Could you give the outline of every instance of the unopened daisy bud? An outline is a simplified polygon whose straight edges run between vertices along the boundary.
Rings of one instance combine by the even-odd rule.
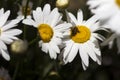
[[[11,45],[11,51],[15,53],[23,53],[27,50],[28,46],[28,45],[27,41],[21,40],[18,40],[14,41]]]
[[[56,3],[56,7],[63,9],[67,8],[69,4],[69,0],[57,0]]]
[[[55,71],[51,71],[49,74],[49,76],[59,76],[59,74]]]

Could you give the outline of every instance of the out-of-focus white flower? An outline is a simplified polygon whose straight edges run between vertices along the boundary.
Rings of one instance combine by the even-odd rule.
[[[17,14],[18,14],[18,18],[23,19],[24,19],[26,13],[26,17],[28,17],[29,18],[32,11],[31,8],[32,10],[33,3],[30,1],[29,1],[27,9],[26,10],[26,6],[27,0],[22,0],[22,5],[19,5],[20,10],[19,10]]]
[[[0,80],[11,80],[11,78],[7,70],[3,68],[0,68]]]
[[[87,4],[91,7],[88,7],[91,9],[92,13],[96,14],[100,16],[101,16],[102,19],[105,19],[110,18],[114,16],[118,13],[120,12],[120,0],[88,0]]]
[[[88,68],[89,62],[89,56],[96,62],[99,64],[101,64],[101,59],[100,61],[101,53],[100,49],[99,47],[97,38],[98,39],[103,41],[104,37],[101,35],[97,33],[95,33],[93,32],[97,30],[101,27],[98,26],[98,21],[97,23],[98,17],[96,16],[94,16],[87,20],[88,21],[83,20],[83,12],[80,10],[78,10],[77,16],[77,20],[74,15],[68,12],[67,12],[69,21],[72,23],[73,27],[71,28],[72,29],[64,33],[64,36],[69,36],[69,38],[64,41],[66,45],[65,49],[64,47],[63,59],[65,60],[63,60],[65,63],[72,62],[75,57],[79,51],[80,58],[81,57],[83,69],[86,70],[87,66]]]
[[[13,29],[13,26],[14,28],[17,24],[18,23],[21,21],[19,19],[15,19],[10,21],[7,21],[8,18],[10,14],[10,11],[9,10],[5,12],[4,11],[3,7],[1,10],[0,8],[0,53],[6,60],[10,60],[10,57],[8,53],[6,44],[9,44],[13,42],[13,40],[17,40],[18,38],[14,36],[21,34],[19,33],[22,33],[22,31],[18,29]]]
[[[70,23],[66,23],[66,22],[61,23],[61,21],[62,15],[59,13],[57,8],[55,8],[51,11],[50,5],[48,4],[46,4],[43,9],[43,10],[42,12],[41,7],[35,8],[37,9],[33,11],[33,20],[32,18],[28,18],[24,20],[23,21],[24,24],[31,25],[38,29],[38,32],[40,36],[41,40],[40,42],[39,40],[39,46],[42,47],[42,51],[46,52],[44,53],[49,53],[49,54],[52,59],[56,59],[57,58],[57,54],[55,53],[60,53],[60,48],[59,50],[58,44],[59,46],[62,42],[61,38],[63,38],[62,32],[68,29],[71,25]]]
[[[120,26],[120,21],[119,23],[120,19],[120,0],[88,0],[87,4],[91,7],[88,7],[91,9],[92,13],[93,13],[101,17],[101,19],[100,17],[101,21],[108,25],[106,28],[108,28],[112,30],[115,34],[114,34],[108,39],[104,42],[103,41],[102,45],[107,45],[108,43],[111,49],[112,44],[114,39],[119,39],[120,29],[119,30]],[[120,47],[118,46],[120,46],[120,42],[118,42],[120,40],[116,40],[117,42],[118,49],[118,53],[120,51]]]
[[[106,27],[114,31],[115,33],[120,34],[120,28],[119,30],[120,24],[119,22],[120,18],[120,0],[88,0],[87,5],[88,3],[90,10],[91,8],[92,13],[93,13],[98,16],[100,16],[100,19],[106,22],[104,23],[108,25],[108,26]]]

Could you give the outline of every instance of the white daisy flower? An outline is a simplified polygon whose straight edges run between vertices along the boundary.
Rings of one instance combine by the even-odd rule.
[[[9,44],[13,42],[13,40],[17,40],[19,38],[15,37],[15,36],[20,34],[22,31],[18,29],[10,29],[16,26],[18,22],[19,24],[20,20],[19,19],[15,19],[10,21],[7,21],[8,18],[10,14],[10,11],[6,11],[5,13],[3,8],[1,9],[0,10],[0,53],[6,60],[10,60],[10,57],[7,50],[7,46],[4,44]]]
[[[33,12],[33,18],[34,19],[28,18],[24,20],[23,21],[24,24],[31,25],[38,29],[38,32],[40,36],[41,40],[40,42],[39,40],[39,46],[42,47],[42,51],[46,52],[44,53],[49,53],[49,54],[52,59],[56,59],[57,55],[56,53],[60,53],[60,49],[59,49],[58,45],[60,45],[62,41],[61,38],[63,37],[62,32],[68,29],[71,25],[70,23],[61,23],[61,19],[62,17],[60,13],[59,13],[57,8],[54,8],[51,12],[50,9],[50,5],[48,4],[46,4],[43,9],[43,10],[42,12],[41,7],[39,7],[35,10]]]
[[[102,19],[105,19],[113,17],[115,15],[120,12],[120,0],[88,0],[87,4],[91,7],[89,7],[93,13],[98,15],[101,16]]]
[[[69,39],[65,40],[66,47],[64,48],[63,59],[65,63],[72,62],[76,55],[77,55],[77,54],[79,50],[79,54],[81,58],[82,62],[83,69],[86,70],[87,66],[88,68],[89,62],[89,56],[96,62],[99,64],[101,64],[101,59],[100,61],[101,53],[98,43],[97,39],[102,40],[105,38],[101,35],[97,33],[94,33],[94,31],[98,30],[98,21],[97,23],[98,17],[96,16],[94,16],[89,19],[86,21],[83,20],[83,14],[81,10],[78,10],[77,16],[77,20],[75,17],[72,13],[67,12],[69,20],[72,23],[73,27],[69,31],[64,33],[64,36],[69,36]]]
[[[19,5],[20,10],[19,10],[17,14],[18,14],[18,18],[23,19],[24,19],[25,13],[26,12],[27,12],[26,15],[28,17],[30,17],[31,12],[32,10],[31,11],[33,4],[30,0],[28,4],[27,10],[26,11],[26,6],[27,0],[22,0],[22,5]]]

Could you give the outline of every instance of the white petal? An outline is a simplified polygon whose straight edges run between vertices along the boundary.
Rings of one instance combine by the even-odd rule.
[[[41,9],[41,7],[39,7],[34,11],[33,12],[33,16],[34,20],[39,24],[42,24],[43,22],[43,13]]]
[[[2,49],[6,50],[7,48],[7,47],[4,42],[0,40],[0,49]]]
[[[44,23],[47,23],[49,18],[50,10],[50,5],[48,4],[46,4],[43,9],[43,11]]]
[[[78,50],[79,45],[77,44],[73,44],[73,45],[68,56],[68,61],[71,62],[72,62],[75,57],[76,57]]]
[[[46,53],[48,53],[48,43],[42,43],[42,48],[40,49]]]
[[[101,58],[102,60],[101,56],[98,56],[97,54],[97,62],[100,66],[101,64]]]
[[[79,53],[82,61],[85,65],[86,66],[90,65],[89,64],[89,59],[88,55],[86,51],[86,47],[82,44],[80,45],[79,46]]]
[[[101,35],[96,33],[92,33],[93,36],[98,39],[102,41],[106,40],[105,39],[105,37]]]
[[[0,9],[0,15],[4,14],[4,9],[2,9],[4,8]]]
[[[1,53],[4,58],[8,61],[10,60],[10,57],[7,50],[2,50],[1,48]]]
[[[92,25],[95,23],[96,23],[97,20],[99,20],[99,16],[95,15],[93,16],[86,21],[85,24],[86,25],[88,25],[86,26],[90,28],[93,27]]]
[[[1,39],[4,43],[9,44],[10,44],[14,41],[11,39],[7,39],[9,38],[5,39],[6,38],[2,39]]]
[[[54,37],[50,40],[53,42],[57,44],[58,45],[60,45],[62,42],[61,38]]]
[[[69,16],[71,20],[70,21],[77,25],[79,24],[75,17],[72,13],[68,13],[68,17]]]
[[[52,46],[51,47],[56,53],[60,53],[60,49],[58,48],[57,44],[54,43],[56,42],[52,42],[52,41],[48,44]]]
[[[83,14],[82,10],[79,9],[77,13],[77,15],[78,23],[81,24],[83,20]]]
[[[43,41],[41,41],[43,40],[39,41],[39,47],[42,47]]]
[[[0,40],[5,39],[18,39],[18,38],[12,35],[4,34],[2,34],[0,38],[2,39]]]
[[[57,57],[57,56],[56,52],[52,49],[50,48],[53,46],[49,46],[49,54],[51,58],[52,59],[56,59]]]
[[[61,20],[61,16],[60,13],[59,13],[57,8],[54,8],[50,14],[49,17],[48,24],[52,25],[51,26],[51,27],[55,27],[56,24]],[[51,19],[52,19],[52,20],[51,21]]]
[[[16,26],[20,21],[19,19],[14,19],[16,20],[11,20],[9,23],[2,27],[3,32],[4,31],[11,28]]]
[[[85,71],[87,68],[87,67],[82,60],[82,66]]]
[[[12,29],[2,32],[2,35],[8,35],[13,36],[18,35],[22,33],[22,31],[18,29]]]
[[[87,43],[85,44],[87,53],[96,63],[97,58],[95,53],[93,49],[92,50],[93,46],[89,46],[91,45]]]
[[[70,41],[67,42],[69,43],[67,43],[65,48],[64,49],[63,57],[65,60],[68,56],[70,51],[71,50],[74,43]]]
[[[96,55],[101,56],[101,53],[98,42],[96,41],[92,42],[94,43],[90,42],[92,43],[88,43],[91,48],[96,54]]]
[[[4,13],[5,14],[0,15],[0,26],[3,26],[6,22],[10,14],[10,11],[9,10]]]
[[[53,28],[56,30],[61,32],[65,32],[64,31],[69,29],[72,25],[69,23],[64,23],[60,24]]]
[[[38,27],[38,24],[36,22],[29,18],[25,19],[24,18],[23,23],[29,25],[36,27]]]
[[[57,31],[54,31],[54,36],[61,38],[63,37],[62,33]]]

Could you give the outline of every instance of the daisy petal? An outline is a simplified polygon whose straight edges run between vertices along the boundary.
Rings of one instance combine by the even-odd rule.
[[[13,36],[18,35],[22,33],[22,31],[18,29],[12,29],[5,31],[1,34],[5,35],[9,35]]]
[[[11,20],[9,23],[2,27],[3,32],[4,31],[11,28],[16,26],[18,22],[19,24],[20,20],[18,19],[14,19],[16,20]]]
[[[79,24],[81,24],[83,20],[83,14],[81,10],[79,9],[77,13],[77,19]]]
[[[46,4],[43,9],[43,11],[44,23],[47,23],[49,14],[50,14],[50,5],[48,4]]]
[[[96,62],[97,58],[95,52],[92,49],[91,47],[93,47],[93,46],[90,46],[90,44],[89,44],[90,42],[85,44],[86,45],[86,48],[87,50],[86,50],[88,55]],[[91,43],[92,43],[92,42]]]
[[[42,45],[42,49],[40,49],[46,53],[48,52],[48,45],[47,47],[48,43],[43,43]]]
[[[43,23],[43,13],[40,7],[39,7],[34,11],[33,12],[33,17],[37,24],[39,24]]]
[[[86,66],[90,65],[89,64],[89,59],[88,55],[86,51],[86,48],[82,47],[85,45],[79,45],[79,53],[82,61],[85,65]]]
[[[66,45],[65,49],[64,47],[64,51],[63,58],[66,59],[68,57],[69,53],[72,48],[73,44],[73,42],[69,41]]]
[[[2,50],[1,48],[1,53],[4,58],[8,61],[10,60],[10,57],[7,51],[8,50]]]
[[[68,17],[69,16],[71,20],[70,21],[75,24],[78,25],[79,24],[75,17],[72,13],[68,13]]]
[[[57,55],[55,51],[50,48],[52,46],[49,46],[49,54],[51,58],[52,59],[56,59],[57,57]]]
[[[6,22],[10,14],[10,11],[9,10],[3,14],[2,15],[1,17],[0,15],[0,26],[3,26]]]
[[[36,22],[29,18],[25,19],[24,18],[23,23],[29,25],[36,27],[38,27],[38,24]]]
[[[68,56],[68,60],[69,62],[73,61],[73,60],[77,54],[79,45],[77,44],[73,44],[73,45]]]
[[[7,48],[7,47],[4,42],[0,40],[0,49],[2,49],[6,50]]]

